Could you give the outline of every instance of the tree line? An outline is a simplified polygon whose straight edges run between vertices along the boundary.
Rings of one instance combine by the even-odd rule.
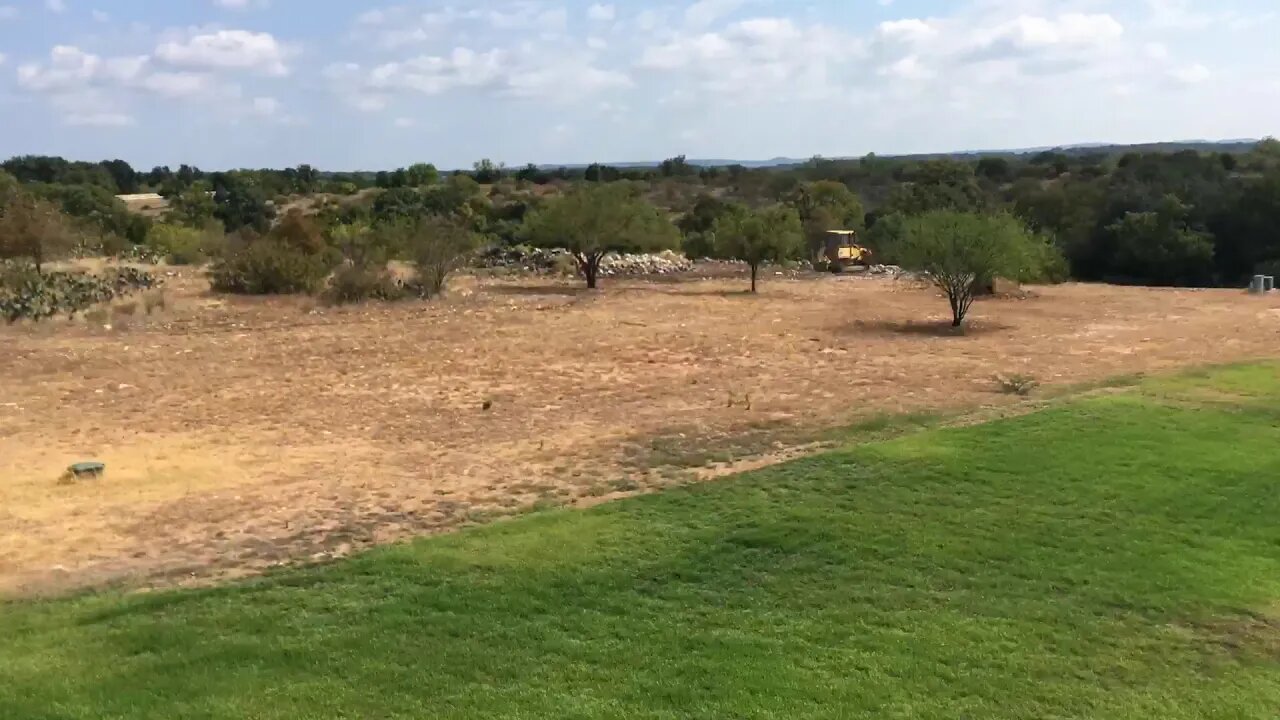
[[[107,250],[149,245],[176,246],[174,226],[212,235],[268,234],[289,207],[300,207],[328,234],[332,227],[359,224],[375,227],[423,217],[448,218],[487,244],[568,244],[585,230],[570,223],[604,223],[606,211],[590,215],[587,202],[617,201],[649,238],[641,241],[631,228],[595,242],[610,250],[677,246],[690,256],[758,256],[758,262],[818,258],[824,233],[831,229],[854,229],[883,262],[896,261],[916,218],[942,212],[1013,218],[1052,251],[1043,258],[1047,274],[1055,278],[1175,286],[1240,286],[1252,273],[1280,271],[1280,142],[1268,139],[1242,152],[1217,152],[1204,148],[1175,151],[1059,151],[982,157],[813,159],[797,165],[765,168],[698,166],[679,156],[650,167],[508,167],[483,159],[467,171],[443,172],[427,162],[383,172],[328,173],[305,164],[294,168],[209,172],[187,165],[136,170],[125,161],[79,162],[56,157],[21,156],[0,164],[7,184],[18,189],[30,216],[32,202],[59,211],[82,244],[96,237]],[[156,222],[130,212],[114,195],[155,190],[169,200],[167,213]],[[594,250],[575,253],[583,275],[593,284],[598,261]],[[579,215],[565,219],[574,203]]]

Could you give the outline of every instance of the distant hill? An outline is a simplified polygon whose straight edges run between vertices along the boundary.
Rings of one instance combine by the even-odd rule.
[[[1071,156],[1095,154],[1117,154],[1129,152],[1149,152],[1172,153],[1182,151],[1241,153],[1250,151],[1259,141],[1255,139],[1231,139],[1222,141],[1202,140],[1190,140],[1133,144],[1092,143],[1012,149],[995,149],[895,155],[891,154],[877,155],[884,158],[903,159],[969,159],[986,156],[1020,156],[1055,150]],[[776,157],[768,160],[740,160],[713,158],[690,158],[686,160],[688,164],[701,167],[720,167],[739,165],[749,168],[768,168],[801,165],[809,162],[811,158]],[[660,166],[660,161],[605,162],[601,164],[618,168],[647,168]],[[562,167],[573,168],[583,168],[590,164],[544,164],[539,167],[550,169]],[[859,159],[851,156],[823,157],[827,160],[843,161]]]

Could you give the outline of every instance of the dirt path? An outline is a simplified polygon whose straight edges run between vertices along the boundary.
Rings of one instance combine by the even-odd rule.
[[[646,486],[635,471],[636,449],[653,437],[684,433],[690,439],[763,427],[799,430],[846,422],[874,413],[1006,403],[992,379],[996,373],[1029,375],[1048,385],[1098,380],[1112,375],[1273,355],[1280,324],[1280,298],[1258,298],[1232,291],[1186,291],[1075,285],[1035,289],[1034,298],[987,300],[975,308],[975,333],[949,337],[912,323],[945,315],[946,303],[927,288],[891,281],[824,277],[766,282],[760,297],[743,296],[739,280],[611,281],[600,295],[549,281],[460,280],[452,298],[440,303],[319,310],[293,300],[220,301],[201,296],[196,278],[179,277],[164,317],[136,318],[109,330],[80,323],[0,329],[0,594],[54,590],[122,579],[180,580],[249,572],[284,561],[344,554],[356,548],[476,521],[538,503],[567,503]],[[108,474],[100,481],[59,486],[56,479],[67,465],[82,458],[105,461]]]

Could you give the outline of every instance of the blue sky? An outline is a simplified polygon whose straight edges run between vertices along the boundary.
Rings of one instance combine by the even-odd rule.
[[[384,168],[425,160],[452,169],[485,157],[508,163],[655,160],[674,155],[752,159],[1038,146],[1079,142],[1254,137],[1276,134],[1280,109],[1280,7],[1272,0],[421,0],[382,3],[311,0],[0,0],[0,156],[43,152],[84,159],[120,157],[138,165],[193,163],[209,169],[312,164],[328,169]]]

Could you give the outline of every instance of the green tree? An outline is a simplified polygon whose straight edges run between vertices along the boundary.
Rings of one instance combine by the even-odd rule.
[[[144,241],[148,225],[146,218],[130,212],[125,204],[113,195],[111,191],[99,185],[85,184],[41,184],[28,186],[29,191],[48,201],[56,203],[67,217],[73,219],[87,234],[101,237],[112,236],[124,238],[136,244]]]
[[[386,266],[392,252],[392,232],[380,232],[368,223],[356,222],[336,225],[329,230],[330,243],[352,267],[362,270]]]
[[[1117,276],[1162,285],[1202,285],[1210,282],[1213,268],[1214,248],[1212,235],[1189,228],[1186,221],[1188,207],[1171,195],[1164,198],[1155,211],[1129,213],[1106,229],[1113,239],[1115,250],[1113,271]]]
[[[768,261],[779,262],[794,257],[804,249],[804,231],[798,214],[793,208],[785,206],[775,206],[756,211],[731,212],[722,216],[714,226],[715,244],[719,256],[742,260],[750,266],[752,294],[757,292],[758,271],[761,264]]]
[[[658,169],[661,176],[666,177],[692,176],[698,174],[697,168],[688,163],[685,154],[664,160],[660,165]]]
[[[395,244],[403,248],[415,266],[420,290],[423,296],[429,298],[443,293],[450,275],[465,264],[467,258],[479,245],[479,237],[468,225],[455,217],[432,216],[400,220],[388,229],[396,236]]]
[[[718,220],[728,214],[745,210],[745,206],[740,204],[723,200],[713,195],[703,194],[696,199],[691,209],[676,222],[684,237],[681,247],[688,258],[710,257],[716,254],[714,229]]]
[[[37,273],[42,273],[44,264],[69,250],[74,242],[74,235],[65,217],[55,205],[22,189],[14,183],[0,182],[0,259],[22,259],[32,263]]]
[[[234,172],[221,175],[214,182],[215,191],[214,198],[216,206],[215,216],[223,222],[228,233],[247,227],[259,233],[265,233],[271,226],[275,213],[259,183],[248,174]]]
[[[301,209],[294,209],[289,211],[269,233],[267,239],[281,244],[287,248],[311,255],[325,253],[329,248],[321,229],[314,219],[308,216]]]
[[[994,182],[1004,182],[1008,180],[1012,177],[1012,170],[1009,160],[1003,157],[995,156],[987,156],[980,158],[976,165],[976,174]]]
[[[100,163],[105,170],[112,176],[117,189],[120,194],[131,194],[139,192],[141,179],[140,174],[135,171],[128,162],[118,159]]]
[[[1261,176],[1245,181],[1237,197],[1214,220],[1212,226],[1216,237],[1215,260],[1224,281],[1234,284],[1241,282],[1264,265],[1273,266],[1280,258],[1280,165]]]
[[[192,228],[202,228],[215,218],[218,209],[211,189],[206,183],[198,182],[174,195],[169,197],[169,204],[164,217],[166,223],[174,224]]]
[[[406,168],[405,173],[406,184],[410,187],[421,187],[436,184],[439,180],[439,173],[437,169],[434,165],[426,163],[417,163]]]
[[[679,247],[679,232],[655,207],[637,197],[625,182],[608,184],[590,184],[577,187],[531,214],[526,224],[526,238],[536,246],[567,249],[573,256],[589,288],[596,288],[601,258],[608,252],[648,252]]]
[[[961,327],[975,297],[997,277],[1031,280],[1043,272],[1042,264],[1045,260],[1044,242],[1032,235],[1020,221],[1008,214],[986,215],[948,211],[935,211],[905,219],[894,255],[908,268],[928,273],[929,279],[946,294],[952,311],[952,327]]]
[[[883,214],[901,213],[905,215],[916,215],[938,210],[952,210],[962,212],[980,212],[988,205],[987,197],[975,179],[973,166],[951,160],[931,160],[920,163],[905,174],[905,182],[894,187],[881,210]]]
[[[505,167],[486,158],[476,162],[473,166],[473,177],[476,182],[483,184],[491,184],[501,179],[505,173]]]

